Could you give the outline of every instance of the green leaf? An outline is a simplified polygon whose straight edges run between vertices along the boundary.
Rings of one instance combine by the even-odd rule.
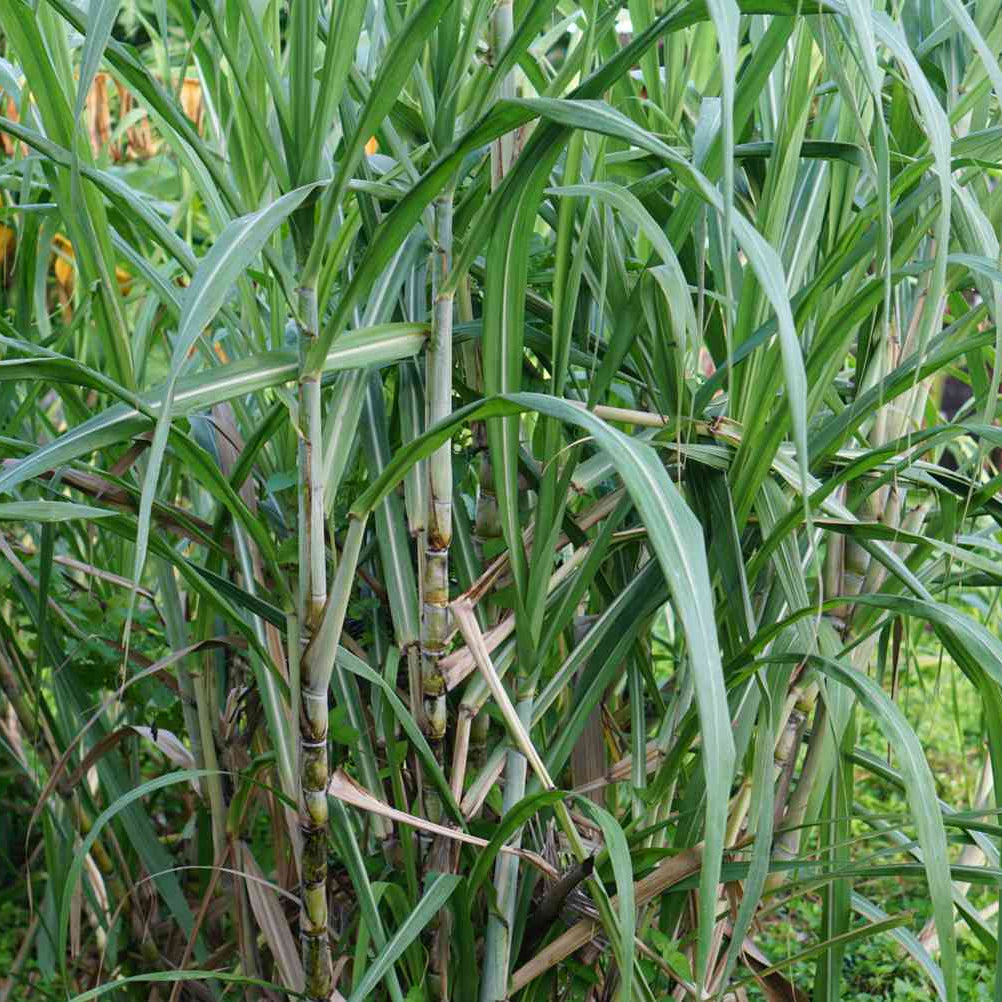
[[[60,962],[65,976],[67,970],[67,941],[72,900],[77,884],[81,878],[87,856],[104,827],[119,813],[131,804],[156,791],[178,783],[218,774],[215,770],[198,769],[194,770],[179,770],[142,783],[122,795],[98,816],[84,838],[79,849],[74,856],[62,894],[59,916],[58,933]],[[98,996],[85,993],[88,998]]]
[[[834,660],[817,655],[808,655],[806,662],[851,690],[875,720],[898,759],[912,816],[924,856],[924,862],[935,923],[940,942],[947,999],[956,999],[956,955],[950,862],[942,814],[937,805],[935,781],[918,738],[900,710],[875,682],[865,675]],[[760,663],[780,662],[795,663],[804,659],[797,655],[761,659]]]
[[[294,190],[259,211],[232,221],[222,232],[200,264],[185,295],[177,338],[173,350],[169,377],[162,396],[144,478],[139,510],[135,560],[133,568],[133,603],[145,563],[149,535],[151,510],[156,492],[172,419],[176,385],[196,340],[211,322],[230,294],[235,282],[249,266],[274,231],[319,185],[315,183]],[[131,606],[125,634],[128,639],[132,610]]]
[[[87,1002],[113,992],[118,992],[126,986],[133,984],[155,984],[194,981],[218,981],[229,984],[242,985],[249,988],[261,988],[298,998],[307,998],[303,993],[294,991],[283,985],[226,971],[211,970],[185,969],[152,972],[112,980],[72,997],[68,1002]]]
[[[0,503],[0,521],[33,521],[45,523],[65,521],[75,519],[91,519],[107,517],[116,514],[112,511],[91,506],[67,502],[45,501],[16,502]]]
[[[636,908],[634,898],[634,885],[633,866],[628,843],[621,827],[613,816],[586,797],[576,797],[577,808],[598,825],[602,832],[606,850],[611,861],[618,899],[618,928],[620,939],[617,959],[620,967],[623,998],[632,998],[635,955]]]
[[[74,115],[75,119],[79,120],[105,47],[110,38],[119,9],[120,0],[90,0],[87,10],[87,30],[81,54],[81,62]]]
[[[448,783],[424,735],[392,687],[372,669],[349,651],[339,645],[336,657],[338,666],[359,676],[380,690],[407,736],[415,747],[416,752],[443,801],[455,821],[465,828],[465,821]]]
[[[0,360],[0,382],[27,378],[55,380],[114,391],[125,400],[141,403],[114,406],[74,428],[0,473],[0,492],[8,492],[26,480],[106,446],[125,441],[149,429],[152,422],[145,414],[160,416],[167,386],[134,397],[71,360],[33,358]],[[294,352],[265,352],[256,356],[223,365],[177,380],[173,396],[173,417],[180,417],[244,395],[288,383],[298,376],[298,365]],[[398,360],[415,354],[425,342],[425,326],[418,324],[390,324],[351,332],[325,358],[323,371],[334,371]]]
[[[542,791],[524,798],[504,814],[488,845],[478,856],[468,878],[470,902],[489,875],[494,862],[502,848],[514,834],[520,830],[530,818],[543,809],[565,798],[566,794],[561,791]]]
[[[704,861],[701,873],[701,898],[706,902],[716,897],[735,753],[715,625],[711,613],[713,603],[701,527],[651,448],[622,434],[591,413],[566,401],[531,393],[496,396],[461,409],[397,453],[380,478],[357,500],[352,512],[357,518],[368,514],[404,476],[408,468],[446,441],[463,422],[532,411],[560,420],[586,431],[614,464],[648,530],[650,540],[666,578],[688,642],[689,659],[697,680],[695,690],[704,747],[714,749],[714,754],[701,756],[707,791],[705,814]]]
[[[456,874],[433,873],[429,876],[424,893],[405,922],[401,925],[372,962],[358,986],[349,998],[348,1002],[364,1002],[384,975],[434,917],[464,879]]]

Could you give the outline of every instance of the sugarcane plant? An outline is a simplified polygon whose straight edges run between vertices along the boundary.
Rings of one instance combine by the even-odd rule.
[[[988,951],[992,997],[1002,996],[1000,941],[986,896],[1000,886],[996,776],[1002,772],[1002,644],[998,639],[999,451],[1002,12],[988,0],[888,4],[869,0],[299,0],[163,0],[0,0],[0,582],[0,750],[23,810],[14,891],[30,915],[7,987],[44,977],[74,998],[265,998],[431,1000],[842,998],[849,950],[879,936],[940,999],[958,1000],[958,928]],[[919,652],[980,703],[981,732],[960,735],[972,774],[969,802],[943,799],[903,692]],[[776,955],[762,930],[816,898],[822,906],[808,945]],[[892,877],[920,890],[928,909],[915,915],[878,896]],[[859,801],[861,783],[888,801],[879,815]]]

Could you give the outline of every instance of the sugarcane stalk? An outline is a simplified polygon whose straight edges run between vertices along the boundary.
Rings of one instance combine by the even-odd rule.
[[[518,153],[519,132],[515,131],[504,134],[493,142],[491,152],[492,188],[496,188],[505,177]],[[514,31],[513,0],[498,0],[492,16],[492,55],[494,59],[510,44]],[[509,73],[501,83],[499,90],[499,99],[503,100],[515,97],[515,82],[514,75]]]
[[[439,762],[444,762],[443,745],[447,728],[446,687],[440,662],[448,648],[450,627],[449,604],[449,550],[452,540],[452,499],[453,491],[451,439],[446,441],[428,458],[426,506],[422,538],[423,544],[420,639],[420,677],[423,723],[429,745]],[[454,294],[447,286],[453,255],[453,182],[449,182],[434,202],[434,245],[432,257],[432,307],[431,332],[426,355],[426,427],[431,427],[451,414]],[[449,918],[446,909],[436,915],[431,932],[429,977],[440,999],[448,999]],[[423,787],[425,814],[429,820],[440,823],[443,813],[440,794],[430,784]],[[433,842],[426,865],[441,869],[449,847]]]
[[[428,741],[437,757],[442,759],[442,743],[446,730],[446,688],[439,663],[447,648],[449,629],[449,549],[452,537],[452,470],[451,441],[447,441],[429,457],[427,506],[423,538],[424,550],[421,629],[421,680],[424,720]],[[451,411],[452,377],[452,339],[454,294],[444,287],[452,265],[453,190],[448,186],[435,201],[435,245],[433,253],[433,303],[431,333],[426,356],[426,416],[428,427],[447,417]],[[430,820],[437,821],[442,817],[438,794],[428,788],[425,792],[425,809]]]
[[[199,730],[204,766],[209,772],[205,778],[211,819],[214,851],[218,854],[226,846],[226,804],[216,746],[213,720],[219,717],[213,711],[215,701],[210,680],[213,676],[211,651],[198,658],[199,668],[192,673]]]
[[[300,731],[299,754],[300,791],[299,823],[302,840],[300,936],[306,998],[319,1001],[329,999],[333,986],[332,960],[327,937],[328,911],[327,897],[328,769],[327,735],[328,727],[327,681],[314,658],[304,657],[300,663]],[[309,644],[321,627],[327,591],[324,522],[324,495],[320,373],[306,370],[305,360],[318,328],[316,285],[301,287],[297,293],[300,319],[299,436],[299,593],[302,640]]]
[[[408,531],[417,544],[419,589],[423,594],[424,574],[424,550],[423,546],[428,490],[425,461],[419,461],[410,468],[404,480],[404,497]],[[402,440],[406,443],[418,437],[424,429],[423,394],[420,371],[415,360],[408,360],[398,367],[398,404]],[[415,722],[427,733],[427,727],[424,718],[421,677],[420,642],[406,648],[409,707]],[[416,283],[409,278],[406,314],[410,320],[424,319],[416,304],[417,294],[413,287]],[[418,765],[414,771],[420,793],[423,789],[421,770]],[[423,296],[424,286],[422,281],[421,290]]]
[[[485,561],[493,558],[502,532],[497,498],[488,448],[485,421],[473,421],[470,430],[477,465],[477,488],[472,536],[473,545],[482,573]],[[461,709],[458,727],[468,727],[468,733],[462,734],[467,743],[462,755],[454,753],[453,774],[460,773],[460,790],[469,760],[476,769],[482,768],[485,760],[490,721],[486,714],[478,714],[464,722]],[[461,346],[461,360],[467,385],[479,393],[483,393],[484,383],[481,344],[471,342]],[[457,302],[458,313],[461,323],[469,323],[475,320],[469,276],[459,283]],[[498,623],[500,611],[494,603],[485,598],[480,610],[482,621],[489,627]]]
[[[500,778],[504,769],[506,752],[502,746],[496,745],[481,767],[465,794],[460,804],[461,812],[468,821],[478,815],[487,797]]]
[[[509,964],[511,955],[511,938],[518,887],[518,865],[498,854],[493,881],[498,915],[491,913],[486,934],[483,972],[480,998],[481,1002],[495,1002],[506,997]],[[524,796],[527,770],[527,759],[518,749],[512,749],[507,752],[504,775],[503,814],[507,814]],[[519,699],[516,709],[519,721],[527,730],[531,725],[532,699]],[[521,828],[509,842],[514,848],[521,848]]]
[[[830,533],[827,540],[822,580],[824,598],[833,598],[843,594],[844,584],[845,550],[845,536],[839,533]],[[827,615],[837,634],[841,635],[846,628],[849,609],[847,605],[841,605],[829,611]],[[845,500],[845,485],[838,488],[833,498],[842,505]]]

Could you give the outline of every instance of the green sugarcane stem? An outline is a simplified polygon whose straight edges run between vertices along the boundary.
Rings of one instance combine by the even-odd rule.
[[[330,675],[324,673],[323,664],[310,655],[311,644],[322,630],[327,592],[324,521],[323,446],[319,374],[302,368],[318,329],[316,286],[308,286],[298,289],[300,322],[299,435],[299,587],[302,639],[308,646],[300,664],[299,721],[299,826],[302,840],[300,875],[301,879],[300,942],[306,994],[310,1000],[329,1000],[333,987],[333,965],[328,941],[327,868],[328,808],[327,802],[328,766],[328,709],[327,692]],[[339,622],[334,644],[341,633]]]
[[[327,427],[323,450],[322,482],[324,490],[324,516],[330,518],[344,472],[348,469],[353,452],[353,445],[357,440],[354,432],[358,426],[365,389],[370,377],[367,369],[351,369],[339,374],[333,390],[333,399],[327,413]]]
[[[406,650],[408,682],[408,690],[411,713],[419,727],[426,731],[426,725],[424,721],[421,680],[421,655],[417,645],[412,645]]]
[[[474,519],[474,540],[482,560],[495,557],[495,544],[501,537],[501,520],[498,510],[498,502],[490,456],[487,450],[487,429],[481,421],[472,428],[474,446],[480,453],[480,465],[478,473],[477,507]],[[509,43],[515,29],[511,0],[499,0],[492,16],[491,30],[493,36],[491,44],[492,59],[496,59]],[[491,142],[491,191],[499,185],[510,168],[516,153],[516,133],[509,133]],[[498,96],[502,99],[516,96],[514,76],[510,73],[501,82]],[[481,355],[471,367],[477,371],[467,374],[477,376],[476,389],[483,390],[483,361]],[[488,605],[488,626],[494,626],[491,616],[494,610]]]
[[[845,541],[842,578],[842,594],[850,600],[863,592],[872,561],[870,554],[858,541],[850,538]],[[858,516],[861,521],[874,521],[876,516],[875,501],[872,495],[864,499],[859,507]],[[845,611],[843,619],[843,634],[851,628],[851,621],[854,607],[851,601],[844,607]]]
[[[873,562],[869,553],[860,543],[852,539],[847,539],[844,544],[844,555],[842,579],[842,594],[851,597],[867,592],[873,580],[870,576]],[[879,345],[878,354],[868,369],[864,382],[864,386],[876,385],[892,371],[900,353],[897,336],[893,333]],[[897,426],[893,413],[893,405],[885,405],[877,410],[870,436],[872,447],[877,448],[895,438]],[[873,521],[878,519],[883,507],[887,489],[883,488],[864,498],[858,510],[858,517],[864,521]],[[845,629],[849,629],[852,613],[852,606],[850,602],[843,617]]]
[[[478,815],[488,795],[502,775],[504,769],[506,754],[505,748],[495,744],[480,770],[471,783],[460,804],[462,815],[468,820]]]
[[[511,948],[511,933],[518,890],[518,870],[512,859],[499,856],[495,864],[494,883],[498,912],[489,914],[485,943],[483,977],[479,1002],[495,1002],[506,997]],[[482,558],[494,558],[497,543],[502,534],[494,476],[489,452],[486,447],[486,428],[479,428],[476,443],[481,451],[475,525],[475,539]],[[503,803],[505,812],[524,797],[528,760],[515,748],[507,754],[504,773],[505,783]],[[491,188],[495,190],[503,180],[517,154],[516,134],[510,133],[496,140],[491,146]],[[492,53],[495,58],[507,47],[514,33],[512,0],[499,0],[492,16]],[[534,693],[521,693],[516,712],[527,734],[531,728]],[[501,83],[499,97],[503,99],[514,97],[514,74],[509,74]],[[494,625],[495,610],[488,606],[488,626]],[[520,845],[520,831],[515,838]]]
[[[477,457],[477,473],[478,483],[474,519],[473,540],[476,553],[481,565],[496,555],[496,541],[500,539],[502,534],[498,504],[487,440],[486,425],[483,421],[473,421],[470,430],[474,453]],[[479,343],[466,343],[461,348],[466,383],[479,394],[483,392],[484,384],[481,347]],[[458,309],[461,321],[465,323],[473,322],[474,316],[469,282],[467,278],[460,284]],[[498,609],[494,603],[485,601],[487,626],[495,625],[498,617]]]
[[[452,538],[452,468],[451,441],[447,441],[429,457],[427,507],[423,537],[424,547],[421,630],[421,679],[424,725],[427,738],[437,758],[442,759],[442,744],[446,731],[446,688],[440,665],[447,648],[449,629],[449,549]],[[448,187],[435,201],[436,244],[433,253],[433,297],[432,328],[426,356],[426,413],[428,427],[451,414],[452,376],[452,342],[454,295],[442,289],[452,267],[452,247],[453,191]],[[431,820],[438,821],[442,813],[438,795],[429,789],[426,793],[426,809]]]
[[[839,533],[829,533],[827,540],[822,582],[826,599],[836,598],[844,593],[845,537]],[[846,625],[849,609],[848,605],[841,605],[829,611],[828,616],[833,623],[837,632],[841,635]],[[845,499],[845,488],[840,486],[835,495],[835,500],[842,504]]]
[[[774,743],[774,782],[778,780],[790,763],[798,755],[804,724],[816,699],[817,687],[813,685],[806,690],[795,688],[788,694],[779,718]],[[731,845],[737,843],[750,811],[753,778],[750,774],[745,777],[737,795],[733,799],[724,844]]]
[[[323,446],[320,373],[301,373],[299,384],[300,423],[302,431],[300,439],[301,457],[301,493],[305,521],[301,535],[305,535],[305,549],[308,562],[306,599],[303,620],[312,630],[318,624],[326,601],[327,581],[324,528],[325,524],[323,464]],[[304,324],[312,326],[304,327],[301,343],[305,348],[315,335],[317,323],[316,290],[307,288],[300,290],[300,304]]]
[[[475,527],[475,538],[481,557],[493,558],[496,543],[502,535],[494,478],[487,446],[485,425],[481,424],[473,430],[474,443],[481,454],[479,469],[479,485],[474,523]],[[518,132],[505,134],[491,144],[491,190],[496,189],[510,168],[518,152]],[[492,15],[492,59],[496,59],[510,43],[514,30],[512,0],[499,0]],[[515,75],[510,73],[500,83],[498,99],[509,99],[515,96]],[[494,625],[491,618],[493,610],[488,608],[488,626]],[[479,373],[482,382],[482,364]]]
[[[752,783],[752,776],[746,776],[733,800],[725,832],[725,839],[724,844],[728,846],[733,845],[737,840],[741,830],[745,823],[751,803]]]
[[[490,457],[487,446],[486,424],[477,421],[471,429],[474,444],[479,452],[478,481],[474,525],[474,545],[482,565],[486,557],[496,556],[497,544],[502,536],[499,508]],[[483,765],[490,723],[488,715],[482,712],[474,718],[470,742],[470,758],[475,767],[479,768]],[[495,626],[500,618],[500,606],[486,599],[485,604],[487,626]]]
[[[510,132],[493,141],[491,151],[491,172],[492,190],[500,183],[508,172],[518,152],[518,132]],[[492,16],[492,29],[493,33],[492,56],[496,59],[506,48],[510,42],[514,32],[513,0],[498,0]],[[502,100],[516,97],[514,73],[509,73],[500,84],[498,97]]]
[[[788,804],[783,827],[799,826],[804,819],[813,785],[813,778],[816,774],[821,762],[821,756],[827,723],[827,707],[824,701],[817,698],[819,689],[814,685],[807,699],[812,693],[815,710],[814,723],[799,780]],[[797,841],[799,845],[799,832],[797,832]]]
[[[360,557],[369,511],[351,515],[338,566],[319,625],[307,643],[301,659],[301,672],[302,686],[326,691],[335,669],[337,650]]]
[[[398,405],[402,440],[408,443],[423,432],[423,389],[417,364],[413,359],[399,365]],[[404,493],[408,530],[412,538],[419,540],[424,529],[427,505],[427,490],[426,461],[422,460],[414,464],[407,473],[404,480]],[[423,560],[423,546],[419,544],[418,551],[419,562]],[[416,319],[416,311],[409,311],[411,319]]]
[[[909,425],[919,428],[930,388],[931,381],[927,379],[915,386],[906,397],[907,402],[895,411],[888,405],[881,409],[880,415],[887,413],[883,438],[872,437],[875,448],[901,437],[909,431]],[[894,479],[876,492],[880,523],[895,530],[901,528],[906,496],[905,488]],[[887,569],[877,561],[872,561],[863,589],[864,593],[869,594],[879,591],[887,577]],[[895,357],[895,362],[901,361]]]
[[[485,940],[484,966],[481,985],[480,1002],[496,1002],[507,997],[507,985],[511,954],[511,940],[518,887],[518,858],[510,854],[498,854],[493,879],[497,912],[490,912]],[[506,758],[503,809],[504,815],[524,798],[527,773],[527,758],[516,749],[510,749]],[[516,711],[523,726],[528,730],[531,726],[533,696],[519,701]],[[509,843],[515,848],[520,848],[522,833],[521,828]]]
[[[300,738],[300,777],[301,781],[300,824],[302,839],[300,932],[303,966],[306,973],[306,993],[312,999],[328,999],[332,985],[332,964],[327,938],[327,845],[328,815],[327,795],[328,771],[327,746],[328,711],[326,686],[320,689],[313,688],[314,678],[304,669],[301,697]]]
[[[778,858],[791,859],[796,858],[800,845],[802,824],[822,761],[827,721],[827,709],[823,700],[817,699],[817,687],[812,687],[816,709],[813,729],[808,740],[807,750],[799,779],[788,802],[781,824],[785,831],[776,839],[774,852]],[[767,877],[766,888],[771,891],[783,885],[792,871],[779,870]]]
[[[480,712],[472,720],[470,739],[469,759],[474,768],[479,770],[484,765],[490,728],[490,719],[487,714]]]
[[[351,724],[360,734],[358,760],[364,783],[376,790],[380,784],[377,764],[367,734],[361,734],[368,723],[354,714],[358,705],[357,688],[354,677],[336,665],[337,652],[360,558],[367,520],[370,512],[351,515],[339,563],[321,619],[302,656],[300,669],[301,691],[304,701],[309,693],[323,694],[324,702],[331,687],[339,705],[346,709]],[[372,833],[382,840],[388,833],[391,826],[386,819],[374,818],[372,824]],[[305,704],[300,714],[302,723],[306,713]]]
[[[423,537],[424,547],[421,630],[421,675],[423,724],[428,742],[439,763],[444,761],[443,744],[447,728],[446,687],[440,664],[449,643],[449,549],[452,539],[452,504],[453,488],[451,439],[430,455],[427,464],[428,488]],[[432,326],[426,357],[426,428],[448,417],[452,409],[452,390],[454,293],[444,289],[453,263],[453,190],[451,182],[434,201],[435,241],[432,272]],[[449,924],[446,910],[438,912],[431,926],[429,981],[435,994],[444,1001],[448,999]],[[435,823],[443,818],[441,796],[428,785],[423,790],[426,816]],[[443,866],[448,849],[438,840],[431,845],[425,864],[434,870]]]
[[[894,483],[888,485],[886,497],[883,504],[879,521],[884,525],[894,529],[900,528],[903,494]],[[872,560],[863,584],[862,594],[873,594],[879,591],[887,577],[887,568],[877,560]]]
[[[428,397],[428,426],[449,417],[452,407],[452,350],[454,293],[443,289],[452,267],[453,227],[453,192],[451,187],[435,200],[436,240],[433,275],[433,320],[426,361],[426,386]],[[446,442],[432,454],[429,461],[429,481],[431,496],[429,503],[429,520],[426,526],[432,545],[448,546],[451,539],[452,470],[451,445]]]
[[[478,490],[474,524],[474,538],[482,561],[496,556],[493,544],[500,539],[502,533],[499,513],[499,509],[491,461],[487,449],[486,428],[481,421],[474,429],[474,442],[480,453],[480,460],[478,466]]]

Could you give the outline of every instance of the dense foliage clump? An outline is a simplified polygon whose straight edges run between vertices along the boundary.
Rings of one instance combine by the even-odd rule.
[[[0,2],[0,799],[13,808],[0,817],[0,998],[58,997],[472,1000],[991,998],[998,996],[998,816],[993,771],[1002,768],[999,449],[1002,19],[997,4],[847,0],[582,0],[89,1]]]

